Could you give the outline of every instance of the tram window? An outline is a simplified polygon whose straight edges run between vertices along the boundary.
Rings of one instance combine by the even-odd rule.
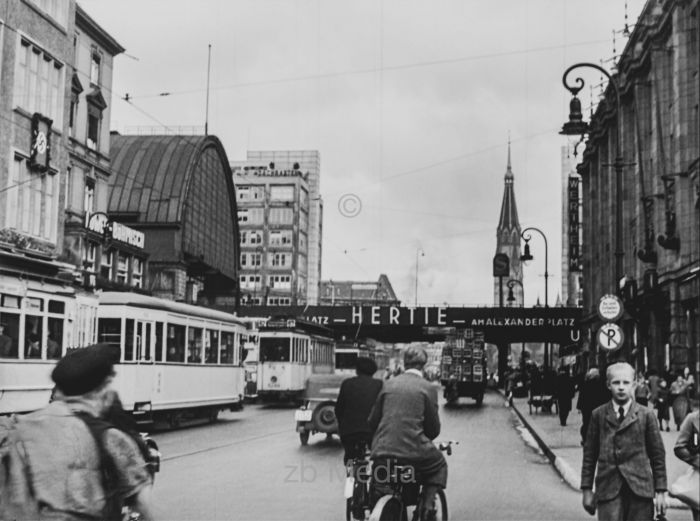
[[[20,297],[15,296],[11,295],[2,295],[2,307],[9,308],[19,309],[20,305]]]
[[[25,315],[25,348],[24,359],[40,359],[42,350],[41,341],[43,333],[43,321],[41,316]],[[39,299],[31,299],[34,300],[41,300]]]
[[[357,355],[356,353],[336,353],[335,357],[336,363],[335,365],[337,369],[353,369],[356,367]]]
[[[262,337],[260,340],[260,346],[261,362],[289,362],[290,358],[290,338],[272,337]]]
[[[155,327],[155,347],[154,352],[155,350],[154,358],[155,356],[155,361],[159,362],[163,360],[163,352],[162,348],[163,338],[163,322],[156,322]]]
[[[121,348],[121,319],[109,318],[100,318],[98,321],[98,342],[102,342],[110,344],[111,346]]]
[[[50,300],[48,305],[48,309],[49,313],[62,314],[64,314],[65,310],[65,303],[61,301]]]
[[[19,320],[19,315],[11,313],[0,313],[0,358],[18,358]]]
[[[218,360],[219,344],[219,332],[215,330],[207,330],[205,340],[205,364],[217,364]]]
[[[226,332],[222,332],[221,336],[220,359],[220,364],[229,364],[229,365],[234,363],[234,344],[235,342],[234,333]]]
[[[190,327],[188,331],[188,348],[187,363],[201,363],[202,341],[202,336],[203,330],[200,328],[194,328]]]
[[[168,362],[185,362],[185,356],[186,326],[177,325],[169,325],[168,328],[167,351],[166,360]]]
[[[48,320],[47,356],[47,359],[60,359],[62,354],[63,334],[64,324],[62,319],[49,317]]]
[[[134,357],[134,319],[126,319],[125,339],[124,344],[124,361],[133,361]]]

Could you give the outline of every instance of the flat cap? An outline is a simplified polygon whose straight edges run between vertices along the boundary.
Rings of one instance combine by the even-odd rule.
[[[52,373],[52,378],[58,388],[66,395],[70,396],[86,394],[102,385],[106,378],[114,374],[113,366],[119,359],[119,348],[105,343],[101,343],[69,351],[57,364]]]

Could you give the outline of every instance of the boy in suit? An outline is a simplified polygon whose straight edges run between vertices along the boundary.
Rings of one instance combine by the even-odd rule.
[[[664,447],[657,422],[650,410],[637,404],[633,399],[635,371],[628,363],[614,363],[607,368],[607,385],[612,394],[612,400],[593,410],[584,446],[581,483],[583,508],[592,516],[598,509],[598,520],[603,521],[654,521],[654,501],[660,514],[665,514],[667,502],[667,486]],[[594,495],[593,488],[594,475],[596,491]]]

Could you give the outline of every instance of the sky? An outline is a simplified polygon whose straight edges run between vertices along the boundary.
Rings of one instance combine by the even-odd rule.
[[[509,138],[520,225],[538,227],[548,239],[549,302],[554,303],[561,289],[561,148],[570,141],[557,133],[568,118],[569,94],[561,84],[562,73],[575,62],[593,62],[611,70],[626,41],[622,28],[635,23],[645,2],[637,0],[267,0],[79,0],[82,7],[127,50],[115,59],[112,98],[112,128],[122,133],[199,128],[202,133],[206,118],[208,49],[211,44],[208,130],[220,139],[231,162],[245,159],[247,150],[319,150],[321,157],[321,194],[324,201],[322,279],[369,281],[386,274],[403,304],[434,305],[493,305],[492,259],[496,251],[496,231],[503,194]],[[534,258],[524,270],[525,306],[544,300],[544,243],[536,233],[530,244]],[[581,95],[585,113],[598,101],[602,79],[594,70],[579,70],[587,85]],[[339,211],[348,196],[361,201],[360,213],[352,218]]]

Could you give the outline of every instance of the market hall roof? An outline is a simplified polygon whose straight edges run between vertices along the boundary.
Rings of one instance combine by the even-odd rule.
[[[108,212],[111,216],[147,234],[146,247],[151,254],[151,261],[174,260],[173,255],[183,261],[182,256],[192,257],[232,278],[236,278],[236,265],[238,257],[238,224],[234,188],[229,162],[221,142],[214,136],[150,135],[122,135],[115,133],[111,135],[111,170]],[[150,240],[165,224],[180,231],[174,243]],[[150,249],[156,243],[157,252]],[[175,245],[181,241],[181,248]]]

